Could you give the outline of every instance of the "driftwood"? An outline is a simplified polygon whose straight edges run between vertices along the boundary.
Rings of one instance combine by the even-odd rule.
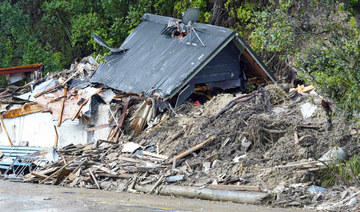
[[[174,157],[174,159],[172,159],[167,162],[167,164],[169,164],[173,163],[173,160],[175,159],[178,160],[201,148],[207,143],[215,139],[215,137],[211,137],[209,138],[197,145],[184,152],[183,152],[180,154]]]

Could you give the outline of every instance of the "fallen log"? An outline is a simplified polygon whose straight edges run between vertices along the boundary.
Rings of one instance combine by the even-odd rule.
[[[218,190],[236,191],[247,191],[256,192],[260,192],[261,190],[259,186],[255,186],[241,185],[210,185],[206,188]]]
[[[172,196],[179,196],[191,198],[195,198],[207,200],[220,201],[230,201],[236,203],[261,204],[268,198],[271,196],[267,193],[254,192],[234,191],[221,190],[217,190],[204,188],[190,187],[186,187],[166,185],[166,186],[158,186],[159,194],[163,195]],[[139,191],[147,193],[155,186],[152,185],[146,185],[142,186],[138,185],[135,185],[134,188]]]

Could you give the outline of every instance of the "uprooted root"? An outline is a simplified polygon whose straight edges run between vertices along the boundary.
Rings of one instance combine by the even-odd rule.
[[[282,120],[274,120],[274,119],[262,114],[255,114],[249,118],[248,124],[244,130],[244,133],[247,137],[253,144],[255,148],[267,149],[267,146],[271,145],[271,146],[275,144],[279,138],[283,137],[288,130],[290,123],[286,122]]]

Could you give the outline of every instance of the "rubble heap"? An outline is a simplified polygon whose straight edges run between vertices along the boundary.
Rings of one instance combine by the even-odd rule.
[[[82,103],[75,106],[77,113],[71,117],[86,119],[85,111],[78,113],[90,97],[98,94],[106,99],[105,91],[110,90],[114,93],[109,100],[104,102],[110,106],[108,123],[104,125],[89,127],[87,131],[95,131],[106,127],[112,128],[106,139],[100,139],[93,143],[75,145],[71,144],[58,149],[59,160],[37,169],[25,175],[22,181],[74,187],[134,192],[141,191],[149,193],[173,194],[185,187],[189,190],[196,188],[209,189],[210,192],[226,190],[249,192],[236,194],[246,196],[246,202],[258,204],[267,202],[275,206],[309,207],[325,210],[351,210],[358,209],[359,188],[352,184],[328,188],[320,187],[319,174],[328,167],[324,164],[341,158],[340,150],[348,157],[359,153],[358,142],[359,131],[340,117],[330,114],[322,105],[323,98],[314,92],[308,94],[313,88],[290,95],[277,85],[262,86],[250,93],[219,94],[202,105],[194,104],[189,100],[175,110],[156,97],[147,98],[139,94],[122,93],[99,85],[91,85],[96,88],[90,96],[78,98],[77,103],[82,99]],[[54,78],[64,77],[64,83],[73,75],[79,77],[78,66],[74,66],[72,70],[54,74]],[[45,110],[52,110],[48,102],[57,101],[67,95],[67,102],[73,94],[66,94],[65,90],[60,90],[59,95],[55,95],[45,104],[41,104]],[[26,92],[31,91],[25,85]],[[57,113],[54,117],[59,117],[61,113]]]

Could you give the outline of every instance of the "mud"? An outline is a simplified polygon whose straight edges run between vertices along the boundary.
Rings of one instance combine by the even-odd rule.
[[[18,183],[0,180],[0,211],[4,212],[23,211],[34,212],[51,211],[55,212],[66,211],[74,211],[78,212],[93,211],[150,211],[148,212],[157,211],[245,211],[249,212],[292,211],[292,210],[268,208],[264,207],[237,204],[222,202],[217,202],[197,200],[150,195],[112,192],[108,191],[74,188],[67,188],[63,187]],[[295,210],[298,211],[305,211],[303,210]]]

